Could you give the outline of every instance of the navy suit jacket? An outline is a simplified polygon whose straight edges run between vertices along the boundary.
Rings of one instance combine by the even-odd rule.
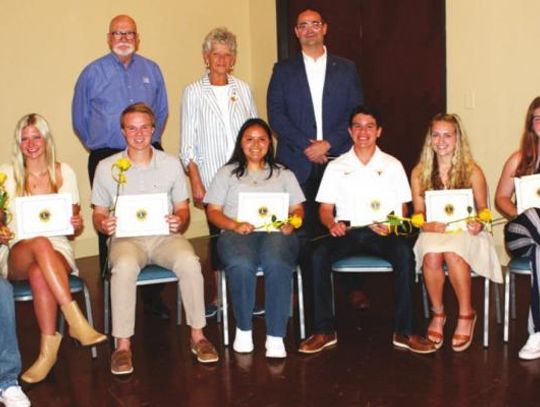
[[[301,184],[307,180],[311,171],[312,164],[303,153],[310,144],[309,140],[316,139],[317,130],[312,100],[303,59],[303,53],[297,56],[275,64],[267,93],[267,105],[269,122],[278,137],[277,154],[277,160],[284,164],[292,170]],[[323,139],[329,142],[331,146],[329,156],[337,156],[349,150],[353,144],[347,129],[349,117],[353,109],[363,102],[363,91],[357,69],[352,61],[328,53],[323,95],[322,118],[323,124]]]

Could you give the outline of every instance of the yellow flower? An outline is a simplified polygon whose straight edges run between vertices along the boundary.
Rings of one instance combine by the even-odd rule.
[[[478,219],[483,222],[490,222],[494,219],[493,218],[491,211],[487,208],[483,208],[485,209],[480,210],[477,216]]]
[[[119,159],[115,162],[115,165],[119,170],[123,172],[128,170],[131,167],[131,163],[128,158],[124,157]]]
[[[425,222],[424,216],[423,213],[416,213],[412,215],[411,220],[412,225],[417,228],[421,228]]]
[[[127,178],[125,174],[122,171],[118,176],[118,183],[121,184],[125,184],[127,182]]]
[[[4,184],[7,178],[7,175],[5,173],[1,172],[0,173],[0,186]]]
[[[303,220],[302,219],[301,217],[295,214],[294,214],[290,216],[288,222],[295,229],[299,229],[302,225]]]

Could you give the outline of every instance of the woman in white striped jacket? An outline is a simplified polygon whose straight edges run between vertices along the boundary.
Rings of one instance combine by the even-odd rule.
[[[206,191],[216,173],[230,158],[234,147],[238,131],[247,119],[258,116],[251,90],[248,84],[231,75],[236,58],[237,46],[235,35],[225,28],[215,28],[208,33],[203,42],[202,53],[207,70],[200,79],[187,86],[183,93],[181,109],[181,147],[180,156],[189,177],[195,207],[204,208],[203,201]],[[215,244],[216,239],[212,239],[211,258],[213,270],[217,270],[219,266]],[[208,222],[210,234],[217,234],[220,232]]]

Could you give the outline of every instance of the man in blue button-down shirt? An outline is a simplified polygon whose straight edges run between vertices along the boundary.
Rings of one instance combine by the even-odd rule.
[[[93,184],[94,173],[100,160],[126,148],[125,139],[122,134],[120,124],[120,113],[128,106],[137,102],[143,102],[150,106],[156,115],[156,125],[152,140],[154,146],[161,150],[160,140],[168,114],[168,104],[164,80],[159,67],[155,62],[136,54],[140,40],[135,21],[127,15],[120,15],[111,19],[107,40],[111,52],[87,65],[77,80],[72,106],[72,114],[73,126],[82,143],[89,152],[88,170],[91,184]],[[150,294],[147,290],[153,291],[151,286],[142,293],[148,309],[166,319],[167,311],[163,306],[158,295]],[[104,264],[106,257],[106,237],[99,235],[100,266]]]

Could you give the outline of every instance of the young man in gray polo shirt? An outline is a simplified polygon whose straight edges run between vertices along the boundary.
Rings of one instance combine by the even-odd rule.
[[[97,231],[109,236],[114,235],[116,228],[116,217],[111,214],[110,209],[114,202],[117,189],[117,183],[110,170],[120,157],[129,159],[131,166],[125,173],[126,181],[120,189],[120,194],[126,195],[139,194],[166,193],[169,198],[170,214],[166,218],[170,231],[170,235],[118,238],[113,236],[110,249],[112,320],[112,334],[117,340],[117,348],[111,357],[111,373],[116,374],[127,374],[133,371],[131,348],[131,337],[134,333],[136,296],[136,280],[141,268],[148,264],[156,264],[172,270],[178,277],[188,325],[191,327],[191,349],[201,363],[217,362],[218,358],[216,350],[205,337],[202,330],[205,325],[203,282],[199,260],[190,244],[182,234],[187,227],[189,220],[188,195],[183,171],[177,158],[155,149],[151,145],[152,135],[155,129],[155,116],[151,109],[142,102],[128,106],[122,113],[121,119],[122,132],[126,140],[127,149],[101,161],[97,168],[92,191],[93,223]]]

